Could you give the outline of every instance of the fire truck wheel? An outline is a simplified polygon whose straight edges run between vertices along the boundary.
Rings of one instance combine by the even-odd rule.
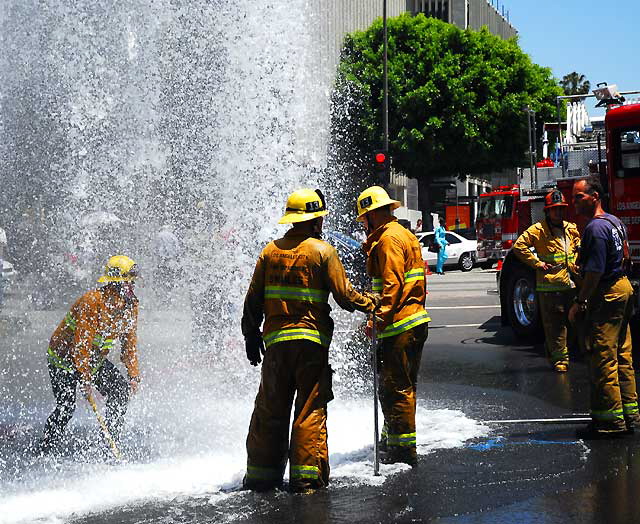
[[[526,268],[515,266],[511,274],[507,286],[507,310],[509,323],[518,338],[528,339],[532,340],[540,337],[541,330],[542,330],[539,316],[537,300],[535,292],[535,274]]]
[[[470,253],[464,253],[460,256],[459,261],[459,266],[461,271],[465,272],[470,271],[473,269],[474,263],[473,258]]]

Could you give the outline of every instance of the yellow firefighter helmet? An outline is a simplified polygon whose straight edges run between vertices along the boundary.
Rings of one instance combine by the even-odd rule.
[[[364,221],[364,216],[367,212],[389,205],[391,210],[397,209],[402,204],[398,201],[391,199],[385,189],[379,186],[371,186],[363,191],[359,196],[357,200],[357,221]]]
[[[120,282],[133,282],[139,275],[138,267],[135,261],[124,255],[117,255],[109,258],[105,266],[104,273],[98,280],[99,283]]]
[[[299,189],[291,194],[287,200],[285,213],[278,223],[282,224],[303,222],[329,214],[326,208],[324,196],[320,190],[304,189]]]

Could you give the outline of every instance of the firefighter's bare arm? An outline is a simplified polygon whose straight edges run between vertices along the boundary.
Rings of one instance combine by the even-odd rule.
[[[245,298],[241,327],[243,335],[245,339],[245,346],[247,358],[251,364],[255,366],[261,362],[261,355],[264,355],[265,350],[260,329],[264,316],[264,297],[265,275],[265,261],[262,253],[257,262],[251,282]]]
[[[393,237],[383,237],[380,242],[377,248],[377,254],[379,265],[381,272],[382,284],[381,303],[377,314],[382,320],[381,325],[379,329],[383,329],[392,323],[393,315],[397,307],[401,297],[404,281],[405,265],[405,256],[403,247],[401,241]]]
[[[131,391],[136,394],[140,380],[139,365],[137,351],[137,329],[138,307],[136,303],[133,307],[129,324],[129,329],[121,338],[121,360],[126,367],[129,379]]]
[[[328,254],[326,260],[326,273],[327,283],[332,294],[338,305],[343,309],[350,311],[358,310],[366,313],[371,312],[376,308],[377,302],[375,297],[370,294],[362,294],[356,291],[348,279],[344,268],[338,256],[336,251],[332,248]]]
[[[552,265],[538,259],[531,250],[531,248],[535,247],[535,244],[538,239],[538,228],[536,223],[521,234],[513,245],[512,249],[517,258],[530,267],[544,271],[547,271],[552,268]]]
[[[580,249],[580,235],[578,230],[575,224],[570,224],[568,231],[570,239],[570,254],[577,255]],[[578,272],[578,267],[576,261],[576,257],[574,257],[572,261],[569,265],[569,268],[572,273],[577,274]]]

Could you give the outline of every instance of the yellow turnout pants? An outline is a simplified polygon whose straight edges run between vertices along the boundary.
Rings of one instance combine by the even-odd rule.
[[[379,386],[379,396],[384,418],[384,425],[382,433],[383,442],[391,451],[394,447],[407,449],[415,455],[416,451],[416,424],[415,420],[417,379],[423,347],[428,335],[428,324],[425,323],[392,337],[382,339],[378,349],[378,361],[380,381]]]
[[[575,293],[571,288],[564,291],[538,292],[540,311],[543,328],[544,332],[546,352],[551,364],[562,363],[568,364],[569,360],[569,355],[567,343],[568,311],[572,303]]]
[[[328,350],[320,345],[306,340],[294,340],[274,344],[267,349],[262,366],[261,382],[256,399],[246,444],[248,456],[247,471],[244,481],[245,488],[260,490],[281,485],[287,459],[290,463],[290,485],[292,489],[318,488],[328,485],[329,467],[327,441],[327,403],[332,399],[331,386],[331,372],[328,362]],[[294,395],[295,399],[294,420],[289,444],[289,425]]]
[[[591,415],[595,428],[600,431],[618,431],[640,425],[635,377],[632,361],[632,351],[629,321],[632,309],[631,297],[633,292],[631,284],[627,278],[623,277],[606,289],[599,289],[592,300],[585,319],[587,336],[586,347],[589,352],[591,395]]]

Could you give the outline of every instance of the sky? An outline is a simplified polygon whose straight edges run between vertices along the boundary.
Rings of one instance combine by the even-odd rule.
[[[500,12],[504,3],[505,12],[509,11],[510,23],[518,30],[520,47],[531,56],[534,63],[551,68],[555,77],[561,79],[565,74],[575,71],[586,76],[594,89],[599,81],[617,85],[620,91],[640,90],[640,0],[613,2],[606,0],[498,0]],[[595,116],[601,112],[593,107],[588,107],[590,115]]]

